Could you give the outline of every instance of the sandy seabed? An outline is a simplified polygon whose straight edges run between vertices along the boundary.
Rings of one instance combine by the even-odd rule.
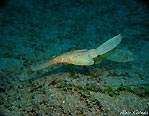
[[[118,116],[123,115],[127,116],[142,115],[140,116],[148,115],[149,107],[149,99],[148,95],[149,89],[148,85],[149,83],[149,47],[148,22],[149,18],[148,7],[139,0],[94,0],[96,1],[88,0],[57,0],[49,3],[47,0],[38,1],[25,0],[11,0],[0,7],[0,116]],[[110,38],[121,33],[123,37],[121,44],[118,47],[125,50],[130,50],[135,55],[135,59],[133,62],[125,63],[118,63],[106,60],[104,60],[100,63],[92,66],[84,67],[64,64],[55,66],[35,72],[31,71],[30,66],[36,64],[46,61],[52,58],[52,57],[71,50],[82,49],[91,49],[97,47]]]

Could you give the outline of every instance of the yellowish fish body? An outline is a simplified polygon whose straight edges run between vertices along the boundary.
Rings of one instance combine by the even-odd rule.
[[[93,58],[89,55],[88,50],[74,50],[74,51],[63,53],[65,54],[61,54],[61,55],[54,58],[45,63],[34,66],[31,66],[31,68],[33,71],[42,69],[47,67],[51,65],[63,63],[65,63],[77,65],[90,65],[94,64],[94,62]]]
[[[72,64],[77,65],[93,65],[94,63],[94,58],[98,57],[97,56],[105,54],[110,51],[114,48],[120,43],[122,39],[121,35],[118,35],[114,37],[104,43],[96,49],[87,50],[83,49],[85,50],[76,50],[64,53],[50,60],[49,61],[42,64],[37,65],[35,66],[31,66],[32,71],[34,71],[42,69],[55,64],[64,63]]]

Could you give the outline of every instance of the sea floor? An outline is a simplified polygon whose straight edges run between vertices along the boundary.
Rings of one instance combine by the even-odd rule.
[[[110,0],[112,1],[106,0],[57,0],[49,3],[47,0],[38,1],[25,0],[12,0],[7,2],[2,6],[0,6],[0,116],[122,116],[132,116],[136,115],[143,116],[148,115],[149,111],[149,52],[149,32],[147,28],[149,18],[148,7],[139,0]],[[112,37],[121,33],[123,37],[122,43],[118,47],[122,49],[131,51],[135,56],[135,60],[127,63],[120,63],[109,61],[105,59],[99,64],[97,64],[90,66],[77,66],[66,64],[57,65],[38,71],[31,71],[30,66],[44,62],[52,58],[52,57],[68,51],[80,49],[91,49],[97,47]]]

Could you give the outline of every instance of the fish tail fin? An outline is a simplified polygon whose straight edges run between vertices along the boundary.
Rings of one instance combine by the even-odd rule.
[[[114,48],[121,42],[122,38],[121,34],[120,34],[116,36],[115,36],[107,41],[101,45],[96,49],[99,56],[100,55],[105,54],[106,53]]]

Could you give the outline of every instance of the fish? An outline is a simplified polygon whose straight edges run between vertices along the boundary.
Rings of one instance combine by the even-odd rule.
[[[97,63],[93,60],[97,57],[100,58],[106,58],[113,61],[122,62],[128,62],[133,60],[132,55],[131,57],[131,52],[127,51],[119,50],[120,49],[112,50],[119,45],[122,40],[122,37],[120,33],[119,35],[115,36],[107,41],[105,42],[101,45],[95,49],[86,50],[88,49],[76,50],[71,51],[58,55],[60,56],[55,57],[44,63],[39,64],[37,65],[33,65],[31,66],[31,70],[34,71],[40,70],[54,65],[63,63],[76,65],[83,66],[89,66]]]

